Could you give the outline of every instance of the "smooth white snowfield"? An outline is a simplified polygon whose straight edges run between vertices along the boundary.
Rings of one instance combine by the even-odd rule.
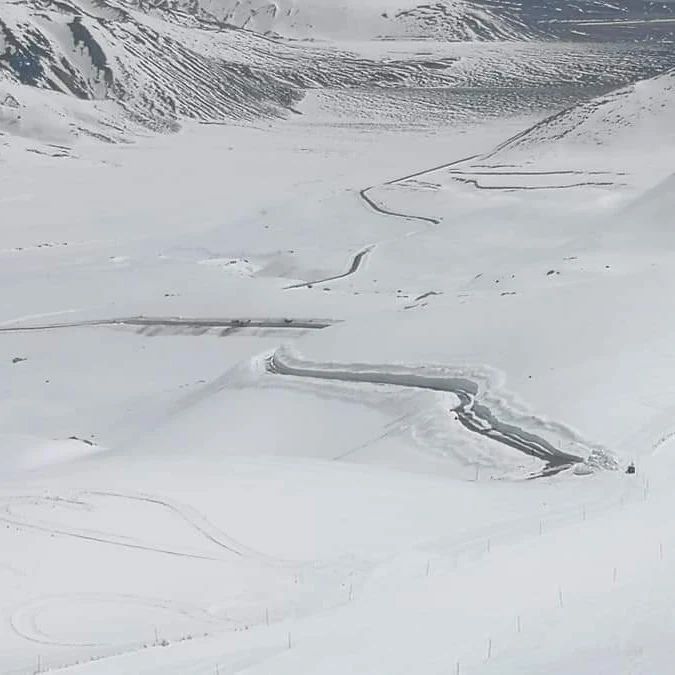
[[[528,168],[527,158],[489,163],[492,149],[540,120],[515,118],[476,125],[387,128],[323,124],[309,100],[297,120],[242,126],[187,127],[180,133],[113,147],[82,141],[64,156],[53,145],[25,136],[4,136],[0,169],[0,284],[0,617],[0,673],[165,674],[333,675],[446,674],[664,674],[672,672],[675,440],[675,322],[673,318],[672,139],[657,112],[672,105],[672,89],[662,88],[662,104],[640,114],[640,123],[654,131],[635,144],[608,142],[594,153],[570,143],[561,166]],[[540,478],[546,462],[466,427],[456,412],[463,391],[422,386],[455,378],[510,430],[581,458],[577,468]],[[595,457],[593,474],[582,475],[587,457]],[[637,476],[623,473],[630,460],[637,460]]]

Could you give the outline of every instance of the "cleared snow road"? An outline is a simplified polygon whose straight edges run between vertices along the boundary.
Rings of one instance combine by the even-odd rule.
[[[355,255],[349,268],[347,271],[341,274],[308,282],[302,282],[290,285],[286,287],[286,290],[302,288],[310,288],[314,285],[339,280],[347,277],[357,272],[365,258],[371,251],[374,247],[374,245],[369,245],[360,251]]]
[[[328,319],[261,318],[233,318],[235,319],[164,317],[127,317],[31,325],[13,325],[0,328],[0,333],[8,333],[51,330],[82,327],[111,326],[163,327],[212,328],[249,329],[263,328],[276,329],[322,329],[336,324],[339,321]]]
[[[543,461],[546,466],[540,475],[550,475],[584,461],[582,457],[563,451],[541,437],[518,426],[500,421],[485,405],[477,402],[478,384],[462,377],[432,376],[410,370],[403,372],[393,368],[389,370],[384,366],[372,366],[365,369],[331,364],[324,367],[314,363],[302,364],[287,361],[277,350],[266,360],[265,367],[268,373],[295,377],[389,385],[453,393],[459,400],[459,404],[450,411],[456,414],[458,420],[467,430],[481,435]]]

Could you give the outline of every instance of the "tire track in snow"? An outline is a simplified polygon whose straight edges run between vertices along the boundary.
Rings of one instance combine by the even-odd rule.
[[[96,507],[84,498],[92,497],[122,499],[157,506],[176,515],[204,539],[237,558],[257,562],[276,567],[294,569],[304,565],[306,561],[289,560],[269,555],[247,546],[231,537],[212,523],[199,511],[193,507],[164,497],[143,493],[122,492],[111,490],[80,490],[72,497],[12,496],[0,501],[0,522],[44,532],[127,548],[174,556],[219,562],[227,559],[207,552],[183,550],[150,544],[141,539],[111,532],[87,529],[75,528],[38,520],[32,520],[13,512],[12,506],[18,503],[38,504],[45,501],[51,504],[72,505],[85,508],[89,511],[95,511]]]
[[[142,502],[160,506],[174,513],[209,541],[221,548],[240,557],[244,555],[233,540],[217,530],[200,514],[194,509],[173,503],[155,496],[130,494],[106,491],[89,491],[83,494],[95,496],[116,498]]]
[[[4,522],[16,526],[55,535],[65,536],[86,541],[101,543],[123,548],[167,555],[170,556],[217,562],[222,560],[218,557],[183,552],[170,549],[146,545],[120,541],[110,537],[90,535],[71,530],[44,525],[40,525],[23,519],[5,516],[0,516],[0,522]]]
[[[67,641],[55,638],[41,629],[38,624],[38,618],[42,610],[61,604],[73,604],[90,605],[90,611],[95,614],[102,604],[123,605],[151,610],[158,610],[197,621],[204,625],[212,625],[221,627],[227,623],[227,619],[218,619],[201,608],[182,605],[156,598],[144,597],[132,594],[108,593],[73,593],[65,594],[41,596],[26,603],[15,609],[10,618],[10,626],[14,634],[28,641],[44,645],[64,647],[114,647],[114,643],[102,641]],[[117,647],[129,650],[137,649],[139,644],[127,643]]]
[[[162,497],[140,493],[126,493],[115,491],[95,490],[82,493],[88,495],[124,499],[157,505],[177,515],[204,538],[219,547],[241,558],[256,559],[267,564],[278,565],[297,565],[297,561],[290,561],[267,555],[261,552],[246,546],[228,535],[211,522],[199,511],[193,507]]]
[[[8,498],[3,505],[0,514],[0,522],[41,532],[124,548],[166,555],[176,557],[217,562],[223,561],[223,558],[203,552],[197,552],[150,544],[137,539],[113,533],[81,529],[31,519],[15,514],[12,509],[13,504],[26,502],[33,503],[46,501],[84,505],[87,504],[78,498],[84,495],[113,496],[146,501],[163,507],[176,513],[192,527],[209,540],[237,557],[245,557],[245,553],[237,549],[230,542],[225,543],[212,534],[207,534],[207,528],[202,524],[199,528],[195,523],[196,519],[194,515],[186,515],[184,511],[162,499],[145,496],[126,496],[121,494],[90,491],[79,492],[77,500],[58,498],[46,498],[38,496],[16,496]]]

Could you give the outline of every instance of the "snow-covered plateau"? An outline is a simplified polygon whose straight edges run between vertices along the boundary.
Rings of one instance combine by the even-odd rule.
[[[0,675],[412,675],[668,675],[675,671],[675,492],[675,2],[578,0],[0,0]]]

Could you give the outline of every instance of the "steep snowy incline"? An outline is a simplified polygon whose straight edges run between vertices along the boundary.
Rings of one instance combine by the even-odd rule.
[[[650,152],[675,143],[675,69],[667,73],[633,84],[560,113],[523,132],[505,143],[488,156],[494,160],[529,154],[539,157],[544,153],[551,154],[568,150],[603,147],[641,148]],[[658,139],[659,147],[643,146],[644,140]]]
[[[117,2],[91,3],[81,1],[45,4],[29,0],[21,4],[4,4],[0,10],[0,31],[4,37],[4,54],[0,59],[0,77],[13,82],[63,93],[75,98],[99,101],[111,100],[119,103],[127,118],[153,128],[170,129],[177,118],[219,119],[224,118],[249,119],[263,115],[279,115],[302,96],[297,88],[253,66],[207,56],[187,46],[186,41],[167,34],[162,25],[138,12],[130,13]]]
[[[675,20],[675,10],[671,3],[646,0],[620,0],[617,4],[597,0],[529,0],[522,2],[511,0],[201,0],[172,0],[168,3],[143,0],[126,0],[130,4],[154,8],[158,11],[179,9],[195,16],[224,22],[253,31],[303,39],[334,38],[353,40],[380,38],[429,38],[454,41],[526,40],[539,37],[580,41],[590,40],[665,41],[672,37]]]
[[[449,55],[370,59],[336,50],[276,43],[250,32],[214,22],[212,18],[142,4],[137,7],[117,0],[48,2],[28,1],[0,6],[0,129],[19,135],[40,135],[41,127],[66,127],[59,133],[41,131],[50,140],[83,133],[114,141],[127,134],[129,125],[169,131],[183,118],[203,121],[242,120],[290,115],[308,88],[401,87],[434,87],[454,85],[464,76],[450,69],[461,56]],[[25,87],[57,92],[66,96],[39,96]],[[75,100],[95,102],[87,107]]]
[[[172,130],[184,119],[212,122],[293,116],[308,90],[324,90],[337,99],[327,106],[343,111],[352,107],[375,116],[378,110],[399,110],[403,116],[418,117],[424,111],[435,120],[451,120],[458,109],[496,115],[557,109],[565,103],[586,99],[592,91],[601,91],[659,73],[675,65],[675,51],[666,45],[626,42],[603,44],[528,40],[532,32],[512,16],[516,5],[472,3],[464,0],[405,9],[392,14],[398,25],[423,25],[429,42],[408,41],[403,49],[400,40],[357,42],[375,34],[360,35],[358,27],[370,25],[364,17],[379,4],[353,5],[314,4],[293,6],[299,17],[315,11],[317,24],[345,27],[349,41],[338,44],[315,41],[294,42],[272,39],[231,24],[252,27],[227,15],[228,3],[191,4],[134,2],[122,0],[74,0],[54,1],[24,0],[0,5],[0,131],[63,143],[73,136],[87,135],[110,141],[125,139],[137,129]],[[412,38],[420,35],[405,29],[392,37]],[[375,14],[380,22],[389,16],[389,10]],[[414,111],[406,101],[416,97]],[[243,12],[245,5],[236,4],[236,13]]]
[[[458,79],[448,68],[458,60],[454,57],[372,60],[333,50],[319,50],[275,43],[252,33],[185,15],[179,11],[145,12],[113,0],[92,4],[85,0],[43,3],[30,0],[0,7],[0,129],[19,135],[41,135],[51,140],[85,133],[109,140],[117,140],[135,126],[170,131],[183,118],[204,121],[243,120],[290,115],[308,87],[418,87],[448,85]],[[32,89],[57,92],[66,96],[39,96]],[[57,135],[54,126],[65,127]],[[76,101],[94,102],[89,107]]]
[[[173,0],[168,6],[262,33],[276,33],[287,37],[308,38],[372,39],[384,37],[433,38],[453,41],[523,39],[532,34],[518,17],[518,3],[508,0],[501,2],[489,0],[365,0],[198,0]],[[144,0],[128,0],[141,6],[149,6]]]
[[[586,209],[589,213],[598,206],[602,211],[614,204],[625,206],[642,191],[651,189],[672,174],[675,148],[675,73],[674,69],[580,103],[546,118],[512,137],[489,152],[392,182],[379,189],[381,202],[384,189],[395,204],[406,195],[409,199],[424,185],[435,194],[433,200],[442,202],[445,188],[462,189],[463,193],[480,192],[494,200],[511,201],[516,193],[541,192],[541,199],[527,198],[528,209],[539,208],[551,218],[549,201],[554,192],[583,190],[586,196],[584,200],[566,205],[568,210]],[[421,214],[437,217],[437,212],[429,213],[422,207]],[[518,207],[511,203],[514,214]],[[453,204],[459,203],[455,194]]]

